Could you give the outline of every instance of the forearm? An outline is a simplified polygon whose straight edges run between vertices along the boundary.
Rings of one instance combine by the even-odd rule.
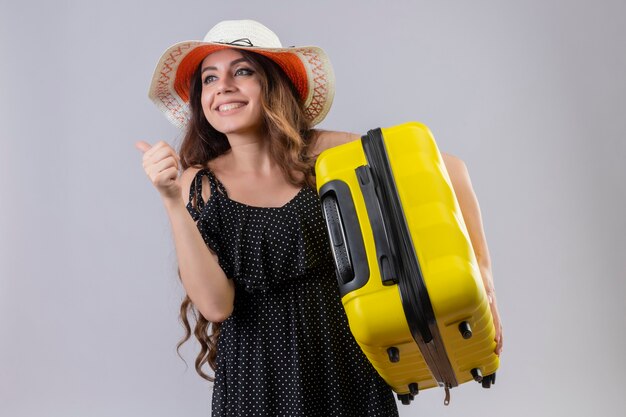
[[[495,300],[495,290],[492,276],[490,255],[483,227],[482,217],[478,200],[473,189],[467,169],[463,161],[449,154],[442,153],[443,158],[455,192],[468,233],[472,247],[475,253],[482,280],[486,291],[491,300]]]
[[[201,314],[208,320],[214,322],[220,322],[226,319],[232,312],[234,297],[234,289],[232,281],[228,279],[219,264],[216,256],[212,254],[203,239],[194,221],[187,210],[182,199],[163,201],[171,224],[182,284],[187,294]]]
[[[486,264],[479,259],[478,262],[479,269],[484,287],[491,302],[495,296],[495,290],[492,273],[490,265]]]
[[[453,186],[476,258],[484,287],[486,291],[493,319],[495,330],[495,338],[496,346],[494,351],[498,356],[502,350],[502,327],[498,310],[496,297],[491,269],[491,264],[490,257],[482,222],[482,218],[478,201],[473,189],[467,168],[462,160],[451,155],[441,153]]]

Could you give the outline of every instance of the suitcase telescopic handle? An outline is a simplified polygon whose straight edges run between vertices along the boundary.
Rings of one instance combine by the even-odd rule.
[[[398,283],[398,276],[395,269],[387,233],[382,213],[376,191],[376,184],[370,167],[366,165],[357,168],[356,173],[365,203],[375,243],[377,260],[383,285],[393,285]]]

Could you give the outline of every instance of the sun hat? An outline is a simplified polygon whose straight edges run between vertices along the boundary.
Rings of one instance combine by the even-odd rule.
[[[334,96],[334,73],[330,62],[326,54],[321,48],[313,46],[294,47],[283,47],[276,34],[260,23],[252,20],[230,20],[220,22],[209,31],[201,42],[195,40],[179,42],[171,46],[164,52],[156,65],[149,90],[149,97],[174,125],[182,129],[187,123],[190,116],[189,103],[189,85],[194,72],[202,61],[208,54],[225,48],[244,49],[266,56],[279,65],[293,83],[304,104],[305,113],[313,126],[320,123],[325,117],[331,107]]]

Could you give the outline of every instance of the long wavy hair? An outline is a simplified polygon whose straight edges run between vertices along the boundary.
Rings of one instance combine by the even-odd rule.
[[[314,136],[310,122],[305,115],[303,102],[294,86],[280,67],[272,60],[262,55],[239,49],[241,53],[250,63],[260,76],[264,130],[269,143],[270,154],[273,160],[278,163],[286,179],[293,185],[315,187],[314,159],[307,154]],[[191,115],[180,149],[179,154],[183,170],[193,166],[206,167],[209,161],[227,152],[231,148],[226,135],[216,130],[207,120],[202,110],[201,101],[202,84],[201,75],[201,65],[199,65],[190,82],[189,100]],[[209,381],[215,380],[201,369],[206,362],[214,372],[216,368],[217,344],[221,323],[210,322],[203,317],[194,305],[190,298],[186,295],[181,305],[179,318],[186,332],[177,345],[177,351],[191,337],[191,327],[189,316],[193,317],[195,324],[193,334],[199,342],[201,349],[195,361],[196,372],[203,378]],[[194,197],[192,204],[193,209],[197,208],[197,201]],[[294,172],[300,172],[303,176],[297,177]],[[182,280],[178,267],[178,277]]]

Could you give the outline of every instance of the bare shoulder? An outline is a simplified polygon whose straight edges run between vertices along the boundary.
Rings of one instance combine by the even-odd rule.
[[[183,200],[186,206],[189,202],[189,195],[191,187],[191,184],[199,170],[203,168],[199,166],[190,166],[181,173],[180,178],[181,191]],[[206,176],[202,176],[202,199],[206,202],[210,196],[210,187]]]
[[[189,202],[189,197],[192,181],[195,179],[197,172],[204,168],[201,166],[190,166],[182,172],[179,178],[181,189],[182,197],[186,207]],[[202,197],[205,202],[209,200],[210,194],[210,187],[208,179],[204,174],[201,179],[202,183]],[[217,255],[212,248],[207,246],[209,250],[217,262],[219,262]]]
[[[360,135],[348,132],[314,129],[313,132],[312,147],[310,151],[310,156],[316,157],[325,150],[356,140],[360,139]]]
[[[467,167],[462,159],[456,156],[447,153],[441,152],[442,158],[448,172],[452,176],[468,176]]]
[[[465,195],[472,195],[474,191],[466,164],[464,162],[461,158],[441,152],[442,157],[454,189],[457,195],[457,197]]]

